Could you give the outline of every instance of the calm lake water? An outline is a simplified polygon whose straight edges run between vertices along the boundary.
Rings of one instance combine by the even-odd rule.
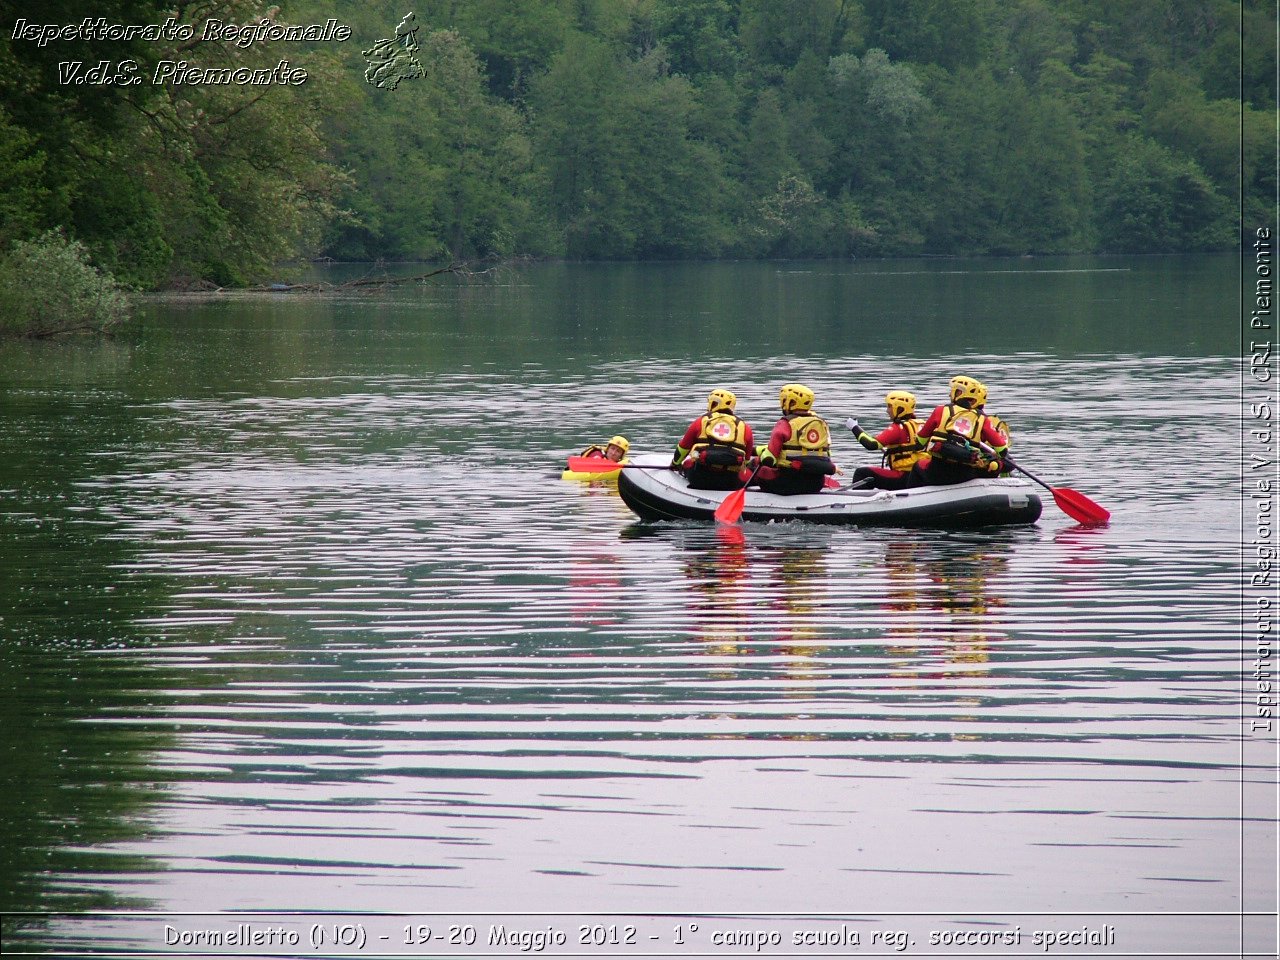
[[[1230,257],[775,264],[536,266],[468,284],[448,282],[354,295],[237,295],[149,300],[138,328],[109,342],[0,345],[0,676],[4,676],[0,894],[6,952],[158,951],[274,956],[274,949],[201,946],[196,932],[272,923],[323,938],[288,955],[520,955],[492,931],[563,929],[561,953],[755,955],[744,931],[780,932],[763,953],[1043,956],[1033,932],[1080,933],[1051,953],[1234,956],[1242,947],[1273,952],[1275,902],[1274,805],[1256,802],[1275,773],[1242,744],[1241,530],[1237,262]],[[736,390],[742,415],[767,432],[781,383],[807,382],[822,414],[881,426],[885,391],[909,387],[931,408],[956,372],[984,379],[1027,467],[1110,508],[1109,528],[1079,528],[1049,500],[1035,527],[956,533],[766,525],[637,524],[611,488],[560,481],[565,456],[620,431],[638,452],[668,451],[715,386]],[[835,454],[846,470],[875,461],[840,429]],[[343,921],[369,942],[348,950]]]

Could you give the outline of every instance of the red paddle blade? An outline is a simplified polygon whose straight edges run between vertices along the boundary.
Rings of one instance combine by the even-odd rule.
[[[1079,492],[1066,488],[1051,488],[1054,499],[1058,506],[1067,514],[1082,524],[1099,525],[1108,523],[1110,516],[1110,512]]]
[[[716,510],[714,516],[716,521],[731,524],[736,523],[743,511],[745,503],[746,488],[741,488],[730,493]]]
[[[574,472],[595,473],[613,472],[621,469],[622,463],[611,461],[606,458],[600,457],[569,456],[567,460],[567,469]]]

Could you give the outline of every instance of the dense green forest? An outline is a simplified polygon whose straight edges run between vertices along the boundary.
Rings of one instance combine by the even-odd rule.
[[[789,257],[1191,251],[1234,246],[1243,189],[1245,222],[1270,223],[1274,185],[1274,25],[1269,4],[1223,0],[455,0],[294,0],[276,8],[255,0],[100,0],[91,13],[111,24],[190,24],[195,37],[123,40],[84,36],[45,42],[14,35],[19,18],[57,25],[82,22],[88,5],[79,0],[0,2],[0,251],[54,229],[87,248],[94,262],[132,286],[248,283],[268,275],[273,263],[299,257],[393,260],[528,255],[579,258]],[[208,20],[250,25],[265,16],[278,23],[319,24],[332,17],[353,31],[345,42],[237,42],[199,39]],[[306,68],[306,82],[259,85],[151,82],[157,63],[181,60],[204,67],[272,68],[283,58]],[[410,8],[416,15],[418,73],[391,89],[365,83],[366,51],[392,33]],[[117,64],[132,61],[140,83],[67,83],[67,61]]]

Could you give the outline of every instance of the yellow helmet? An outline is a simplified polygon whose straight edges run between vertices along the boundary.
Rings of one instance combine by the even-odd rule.
[[[620,435],[616,435],[609,440],[609,445],[615,445],[620,448],[624,455],[629,452],[629,441],[624,437]]]
[[[735,394],[725,389],[716,389],[711,392],[708,398],[708,413],[714,413],[721,410],[731,412],[735,411],[737,399]]]
[[[987,392],[985,386],[975,379],[961,375],[952,378],[950,382],[950,401],[970,407],[977,407],[985,402]]]
[[[885,400],[887,411],[891,420],[907,419],[915,413],[916,398],[913,393],[906,391],[892,391],[886,395]]]
[[[812,390],[801,384],[792,383],[782,386],[780,393],[780,403],[783,413],[809,413],[815,399]]]

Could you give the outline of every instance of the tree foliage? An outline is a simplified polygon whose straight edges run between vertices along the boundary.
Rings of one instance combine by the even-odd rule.
[[[427,0],[416,6],[421,74],[389,91],[364,83],[362,51],[390,34],[405,12],[390,0],[292,0],[280,11],[261,0],[102,0],[93,13],[115,23],[258,21],[318,23],[332,16],[353,29],[352,41],[307,49],[305,85],[70,85],[59,82],[58,62],[135,59],[147,74],[159,58],[187,58],[211,66],[269,66],[297,48],[265,44],[62,41],[42,46],[0,34],[0,248],[59,227],[128,284],[243,283],[298,255],[406,259],[526,254],[597,258],[818,256],[1214,249],[1232,243],[1234,201],[1243,183],[1245,217],[1266,218],[1273,181],[1274,53],[1262,8],[1229,0],[1007,0],[528,0]],[[76,0],[47,0],[40,20],[70,24],[83,18]],[[6,25],[18,17],[17,0],[0,0]]]
[[[22,206],[25,217],[5,220],[0,242],[59,227],[84,244],[95,260],[131,285],[150,287],[176,281],[239,284],[262,274],[272,263],[314,250],[326,225],[339,215],[333,201],[342,179],[320,136],[320,116],[332,104],[324,78],[333,68],[322,56],[311,58],[306,86],[197,83],[178,85],[150,82],[160,60],[195,61],[206,67],[271,68],[281,59],[271,45],[176,39],[122,41],[95,38],[39,42],[2,37],[0,40],[0,209]],[[111,0],[94,6],[93,17],[109,24],[159,24],[168,16],[193,27],[196,39],[208,19],[245,25],[277,12],[260,0],[210,0],[172,5],[154,0]],[[90,67],[104,60],[114,69],[125,61],[136,64],[136,83],[64,82],[68,62]],[[39,23],[76,25],[86,18],[84,6],[69,0],[52,0],[40,8]],[[2,0],[0,22],[14,24],[18,11]]]
[[[436,0],[426,18],[477,54],[488,94],[468,108],[476,118],[495,106],[510,107],[503,128],[513,149],[498,151],[494,138],[430,144],[411,134],[370,145],[339,143],[338,156],[402,157],[434,197],[477,191],[441,158],[469,151],[508,166],[496,193],[521,252],[588,258],[1026,253],[1210,248],[1231,242],[1232,203],[1241,161],[1247,182],[1265,187],[1270,176],[1262,111],[1241,159],[1233,148],[1238,104],[1222,94],[1222,52],[1239,18],[1237,5],[1223,0],[1122,0],[1102,8],[1084,1],[1011,0],[1006,4],[952,0],[809,0],[784,5],[757,0],[548,0],[522,5]],[[378,191],[357,169],[356,207],[368,255],[404,254],[407,222],[436,222],[420,215],[401,222],[388,212],[425,202]],[[420,252],[490,250],[480,224],[433,232]],[[1258,112],[1275,102],[1261,80],[1250,89]],[[389,4],[376,0],[369,8],[395,16]],[[404,109],[389,98],[374,113]],[[1143,239],[1140,222],[1157,231]]]
[[[126,318],[130,309],[126,296],[113,279],[91,265],[85,246],[51,230],[33,240],[17,242],[0,261],[0,335],[38,337],[77,332],[101,332]]]

